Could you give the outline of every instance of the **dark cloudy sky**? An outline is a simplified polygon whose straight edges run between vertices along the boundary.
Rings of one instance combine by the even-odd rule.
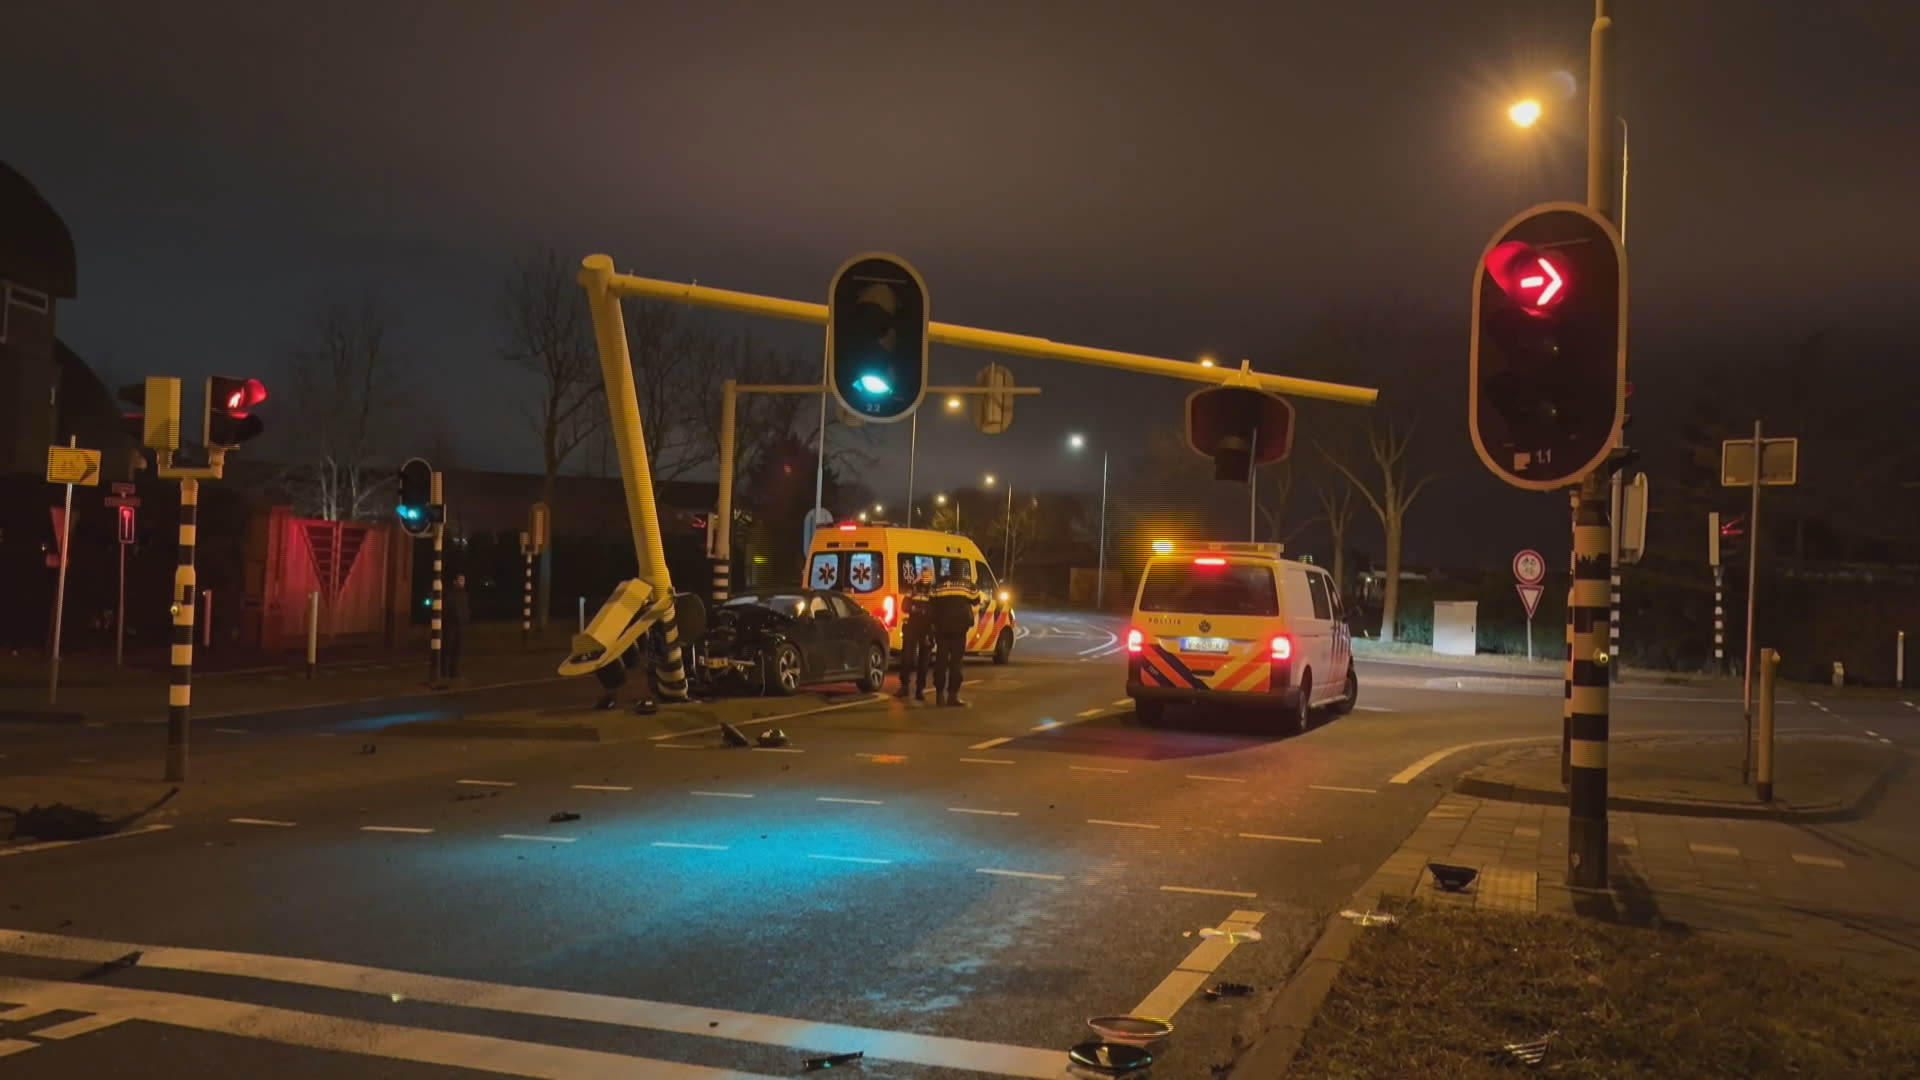
[[[815,299],[840,261],[861,249],[895,250],[923,270],[936,318],[1164,355],[1220,354],[1269,366],[1314,314],[1334,304],[1382,304],[1464,335],[1471,265],[1494,227],[1530,202],[1582,196],[1582,101],[1553,98],[1548,73],[1565,69],[1583,89],[1590,4],[1577,0],[1161,2],[474,2],[199,0],[167,4],[66,1],[11,6],[0,43],[0,152],[65,213],[80,251],[80,299],[62,310],[63,336],[117,374],[272,371],[321,293],[378,286],[405,311],[405,348],[424,379],[445,386],[464,450],[476,465],[532,468],[531,440],[516,440],[491,303],[510,257],[549,245],[573,257],[602,250],[638,274]],[[1776,351],[1813,326],[1911,317],[1920,277],[1919,16],[1909,3],[1621,0],[1620,108],[1632,125],[1631,241],[1636,364],[1686,365],[1703,344]],[[1163,383],[1023,362],[1016,373],[1047,389],[994,441],[945,421],[928,425],[929,451],[928,484],[953,483],[982,466],[1025,471],[1036,485],[1072,482],[1058,439],[1074,427],[1123,448],[1144,425],[1176,418]],[[1548,92],[1549,129],[1521,134],[1502,115],[1514,94]],[[937,355],[940,379],[968,381],[985,356]]]

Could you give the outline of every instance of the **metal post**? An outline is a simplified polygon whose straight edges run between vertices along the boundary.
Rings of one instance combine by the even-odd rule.
[[[709,524],[711,544],[712,598],[717,606],[729,599],[731,561],[730,542],[736,459],[738,385],[735,379],[725,379],[722,385],[720,436],[718,452],[718,509]]]
[[[320,594],[318,590],[309,590],[306,619],[306,659],[307,677],[311,679],[317,676],[317,661],[319,630],[319,608]]]
[[[1904,688],[1905,648],[1905,634],[1903,630],[1897,631],[1896,646],[1896,661],[1895,665],[1896,683],[1896,688]]]
[[[168,729],[165,779],[170,782],[184,782],[187,778],[188,749],[196,575],[194,561],[197,538],[197,512],[198,480],[182,478],[177,548],[178,555],[171,612],[172,617]]]
[[[578,626],[579,632],[584,633],[586,622],[586,613],[585,615],[586,599],[583,595],[577,598],[578,614]]]
[[[210,649],[211,641],[213,598],[212,589],[202,589],[200,593],[202,608],[200,619],[200,623],[202,635],[201,647]]]
[[[827,450],[827,436],[829,381],[824,359],[821,380],[822,390],[820,400],[816,473],[816,495],[813,509],[816,513],[823,506],[824,494],[824,463]]]
[[[531,637],[534,590],[534,555],[530,538],[525,538],[523,542],[524,581],[523,590],[523,644],[529,642]]]
[[[1743,708],[1745,723],[1742,770],[1743,782],[1750,780],[1752,772],[1752,745],[1754,734],[1753,704],[1756,597],[1757,589],[1757,569],[1760,551],[1760,534],[1759,515],[1763,448],[1761,420],[1755,419],[1753,438],[1754,445],[1749,518],[1747,524],[1748,546],[1745,646],[1743,668]]]
[[[1104,588],[1106,564],[1106,526],[1108,479],[1108,453],[1103,450],[1099,544],[1097,559],[1096,609],[1104,610]]]
[[[1713,650],[1713,668],[1715,676],[1725,674],[1724,649],[1724,568],[1717,565],[1713,567],[1714,583],[1713,619],[1714,627]]]
[[[654,680],[660,698],[682,702],[690,697],[672,596],[673,588],[660,528],[637,394],[619,296],[611,290],[612,259],[600,254],[584,259],[580,282],[586,289],[617,448],[621,456],[623,480],[638,565],[643,579],[669,601],[659,624],[662,646],[654,656]],[[820,456],[816,501],[823,490],[827,380],[823,377]]]
[[[1248,473],[1249,509],[1249,543],[1258,543],[1257,526],[1257,468],[1253,454],[1250,452]],[[1254,428],[1251,444],[1256,453],[1258,446],[1258,426]]]
[[[1609,681],[1620,682],[1619,657],[1622,569],[1620,560],[1622,521],[1623,471],[1614,471],[1610,477],[1609,532],[1610,578],[1608,639]]]
[[[433,546],[432,567],[430,631],[429,682],[437,682],[444,674],[443,655],[443,562],[444,520],[434,520],[432,539]],[[442,475],[437,469],[431,473],[430,505],[435,508],[441,507],[443,498]]]
[[[1007,492],[1005,514],[1005,525],[1003,543],[1003,555],[1001,571],[1004,574],[1010,572],[1013,501],[1013,482],[1009,479],[1007,486]]]
[[[1755,792],[1762,803],[1773,801],[1775,710],[1775,684],[1779,655],[1777,651],[1769,648],[1761,651],[1760,656],[1758,761]]]
[[[65,589],[71,555],[71,526],[74,484],[66,484],[59,542],[59,563],[54,613],[53,633],[50,653],[49,704],[57,704],[63,625]],[[77,437],[70,436],[69,447],[77,447]]]
[[[1578,554],[1570,548],[1569,563],[1569,589],[1567,594],[1564,631],[1565,661],[1563,680],[1562,739],[1560,763],[1563,787],[1571,785],[1571,732],[1573,704],[1574,639],[1575,581]],[[1570,507],[1570,533],[1577,532],[1579,509],[1579,492],[1577,488],[1569,491]]]
[[[910,425],[910,446],[906,501],[908,520],[908,527],[913,527],[914,500],[916,483],[918,410],[917,408],[912,415]]]
[[[122,667],[124,660],[124,647],[126,580],[126,550],[128,545],[123,542],[118,544],[118,576],[116,625],[115,666]]]

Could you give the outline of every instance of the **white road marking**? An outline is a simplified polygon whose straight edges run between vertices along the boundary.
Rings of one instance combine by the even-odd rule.
[[[1094,767],[1073,765],[1068,767],[1070,771],[1075,771],[1090,772],[1108,774],[1127,774],[1131,770],[1125,769],[1102,767]]]
[[[815,801],[831,803],[880,806],[885,804],[882,800],[836,797],[817,797]]]
[[[975,873],[999,876],[1041,880],[1062,881],[1066,880],[1064,875],[993,868],[978,868]]]
[[[1014,759],[992,759],[963,757],[958,759],[962,763],[1011,765],[1018,764]]]
[[[1119,635],[1111,631],[1098,630],[1098,632],[1104,634],[1107,640],[1079,650],[1076,655],[1085,658],[1089,658],[1094,655],[1099,654],[1117,645],[1119,641]]]
[[[893,860],[862,857],[840,856],[817,854],[808,854],[808,858],[817,860],[880,865],[889,865]]]
[[[1132,1011],[1132,1015],[1169,1019],[1191,998],[1242,940],[1237,932],[1252,930],[1264,917],[1264,913],[1255,911],[1235,911],[1217,927],[1221,934],[1203,941],[1152,991]]]
[[[749,799],[755,797],[752,793],[725,792],[694,790],[688,793],[694,796],[745,799]]]
[[[1483,746],[1502,745],[1520,742],[1550,741],[1551,737],[1530,737],[1479,741],[1455,745],[1437,750],[1419,759],[1390,778],[1389,783],[1396,784],[1405,784],[1409,783],[1431,767],[1447,757],[1458,752]]]
[[[1017,817],[1020,812],[979,808],[955,807],[947,807],[947,812],[988,816]]]
[[[258,826],[279,827],[297,827],[297,822],[246,817],[228,818],[229,823]]]
[[[652,842],[650,846],[662,848],[699,850],[718,851],[724,851],[729,849],[727,845],[720,845],[677,842]]]
[[[657,749],[683,749],[687,750],[704,749],[705,747],[695,744],[681,744],[661,742],[654,744]]]
[[[1387,713],[1395,711],[1394,709],[1385,706],[1369,705],[1355,705],[1356,711]]]
[[[538,842],[563,843],[576,843],[577,837],[551,836],[544,836],[524,834],[500,834],[501,839]]]
[[[1793,861],[1805,865],[1816,866],[1837,869],[1845,869],[1846,865],[1843,860],[1837,858],[1797,853],[1791,855]]]
[[[1113,827],[1156,830],[1162,827],[1157,824],[1129,822],[1105,819],[1086,819],[1087,824]]]
[[[1186,778],[1190,780],[1203,781],[1237,783],[1246,783],[1247,779],[1241,778],[1202,774],[1186,774]]]
[[[1308,785],[1311,790],[1334,792],[1369,794],[1377,793],[1377,789],[1371,788],[1354,787],[1330,785],[1313,785]]]
[[[1242,832],[1237,835],[1242,838],[1262,840],[1310,844],[1322,844],[1322,840],[1318,838],[1309,838],[1285,835]]]
[[[1034,726],[1030,730],[1035,732],[1051,730],[1060,726],[1060,722],[1049,718]]]
[[[632,786],[616,785],[604,785],[574,784],[571,789],[580,790],[614,792],[623,792],[633,790]]]
[[[871,752],[857,752],[852,756],[869,760],[880,760],[884,759],[888,761],[905,760],[908,755]]]
[[[977,751],[990,749],[1004,744],[1013,740],[1014,736],[1007,736],[987,740],[967,747],[971,750]]]
[[[86,843],[95,843],[108,840],[152,833],[171,829],[172,825],[156,824],[81,840],[44,841],[9,847],[0,848],[0,857],[17,855],[61,848]]]
[[[1892,745],[1892,740],[1888,738],[1884,737],[1879,737],[1879,741],[1885,744]]]
[[[1871,729],[1864,729],[1866,734],[1871,737],[1880,738],[1879,733]]]
[[[431,828],[411,827],[400,827],[370,825],[361,827],[359,831],[365,831],[387,833],[414,834],[429,834],[435,831]]]
[[[1247,899],[1255,899],[1258,893],[1245,891],[1213,889],[1166,885],[1161,885],[1159,891],[1187,894],[1222,896]]]
[[[764,747],[756,746],[749,748],[755,752],[763,752],[797,754],[801,754],[807,752],[803,749],[787,747]]]
[[[415,696],[438,696],[467,693],[479,690],[503,689],[560,682],[559,676],[549,676],[542,678],[419,691]],[[391,702],[391,696],[377,696],[306,704],[298,707],[301,711],[324,708],[335,708],[349,705]],[[207,721],[257,715],[259,709],[238,709],[201,715],[196,714],[196,720]],[[335,732],[324,732],[315,734],[329,736],[339,734]]]
[[[756,717],[738,724],[747,726],[771,724],[843,709],[884,699],[884,694],[870,694],[854,700],[768,716]],[[721,731],[720,725],[716,725],[684,731],[669,732],[649,737],[652,741],[659,742]]]
[[[1739,849],[1726,845],[1693,842],[1689,842],[1688,846],[1691,851],[1697,854],[1708,854],[1736,858],[1740,856]]]
[[[605,995],[498,984],[307,959],[94,940],[0,929],[0,952],[99,963],[139,949],[142,966],[263,980],[480,1010],[702,1036],[791,1049],[862,1051],[870,1058],[1039,1080],[1055,1080],[1063,1074],[1060,1051],[859,1027]],[[15,980],[8,985],[8,999],[50,1010],[67,1009],[240,1034],[309,1046],[324,1037],[329,1047],[424,1060],[416,1055],[439,1039],[480,1040],[486,1055],[475,1059],[435,1057],[433,1063],[498,1073],[503,1062],[515,1062],[522,1075],[575,1080],[595,1080],[608,1076],[645,1076],[653,1080],[765,1080],[752,1076],[559,1047],[419,1029],[390,1029],[359,1021],[344,1025],[335,1017],[282,1011],[247,1003],[126,989],[99,983]],[[231,1022],[216,1027],[199,1024],[206,1006]],[[529,1066],[544,1059],[549,1066],[536,1072]],[[547,1053],[593,1057],[542,1058]]]
[[[1916,706],[1915,702],[1908,700],[1906,700],[1901,703],[1909,708],[1920,709],[1920,706]]]
[[[1134,703],[1131,698],[1124,698],[1113,701],[1111,704],[1112,707],[1131,707]]]
[[[41,1044],[32,1041],[11,1039],[0,1039],[0,1057],[5,1057],[15,1053],[36,1048]]]
[[[1103,706],[1083,710],[1075,715],[1079,718],[1084,719],[1098,716],[1107,711],[1108,707]]]
[[[234,728],[213,728],[214,733],[225,734],[248,734],[247,730]]]
[[[482,779],[461,779],[455,782],[461,785],[496,787],[510,787],[517,786],[517,782]]]
[[[119,1023],[128,1018],[123,1016],[101,1013],[96,1014],[33,1030],[30,1034],[35,1038],[61,1040],[103,1029]]]

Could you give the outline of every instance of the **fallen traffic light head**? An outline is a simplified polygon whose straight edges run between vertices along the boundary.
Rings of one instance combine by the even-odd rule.
[[[208,446],[236,447],[260,435],[264,429],[263,421],[251,414],[252,408],[267,399],[267,390],[259,379],[211,375],[206,381],[203,441]]]
[[[883,254],[868,254],[852,259],[837,272],[829,289],[827,351],[829,378],[842,407],[859,418],[887,423],[912,414],[924,396],[928,357],[928,306],[925,282],[906,261]]]
[[[1200,390],[1188,396],[1186,412],[1187,441],[1191,449],[1215,462],[1215,479],[1247,482],[1254,466],[1274,463],[1287,458],[1292,446],[1294,410],[1290,402],[1274,394],[1246,387],[1219,387]]]

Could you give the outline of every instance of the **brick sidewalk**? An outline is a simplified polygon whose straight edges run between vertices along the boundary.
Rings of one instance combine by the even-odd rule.
[[[1624,813],[1610,815],[1610,892],[1573,890],[1564,885],[1568,812],[1565,808],[1500,802],[1449,793],[1356,894],[1360,903],[1374,907],[1380,898],[1405,897],[1505,910],[1591,917],[1626,923],[1679,925],[1741,944],[1784,950],[1806,957],[1907,974],[1920,965],[1920,864],[1824,830],[1780,823]],[[1475,867],[1481,875],[1466,893],[1444,893],[1425,870],[1428,861]]]

